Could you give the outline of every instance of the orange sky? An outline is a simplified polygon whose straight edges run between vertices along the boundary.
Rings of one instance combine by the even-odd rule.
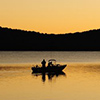
[[[83,31],[92,29],[96,29],[100,28],[100,0],[0,0],[0,26],[5,27],[21,29],[35,31],[37,31],[45,33],[66,33],[79,31]]]

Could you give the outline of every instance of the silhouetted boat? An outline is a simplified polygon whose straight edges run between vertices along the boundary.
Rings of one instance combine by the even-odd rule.
[[[39,73],[48,72],[60,72],[68,65],[64,65],[56,64],[56,60],[54,59],[50,59],[48,62],[48,66],[43,68],[44,67],[35,66],[37,67],[32,67],[32,71],[35,73]],[[54,61],[54,65],[53,63]]]

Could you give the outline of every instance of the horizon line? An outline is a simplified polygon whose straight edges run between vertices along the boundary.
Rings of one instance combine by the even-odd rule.
[[[60,35],[71,34],[80,33],[87,32],[95,30],[100,30],[100,28],[96,29],[92,29],[81,31],[72,32],[66,33],[45,33],[37,31],[27,30],[21,29],[17,28],[19,29],[15,28],[5,27],[0,26],[0,28],[4,28],[14,30],[16,30],[28,32],[34,32],[42,34],[46,34],[50,35],[51,34],[56,35]]]

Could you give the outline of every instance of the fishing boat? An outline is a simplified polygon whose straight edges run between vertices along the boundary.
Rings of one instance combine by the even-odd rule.
[[[55,59],[52,59],[48,60],[48,65],[44,67],[40,67],[37,65],[34,67],[32,67],[32,71],[35,73],[40,73],[53,72],[60,72],[68,65],[64,65],[56,64],[56,60]]]

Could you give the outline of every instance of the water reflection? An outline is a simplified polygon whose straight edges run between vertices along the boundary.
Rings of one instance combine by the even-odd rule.
[[[30,67],[18,66],[13,66],[15,67],[11,66],[6,66],[4,67],[0,66],[0,71],[13,71],[26,70],[30,70]]]
[[[45,82],[46,80],[46,76],[48,76],[48,80],[52,80],[52,79],[55,75],[56,78],[60,76],[66,76],[66,74],[62,71],[60,72],[52,72],[44,73],[46,72],[42,73],[36,73],[32,72],[32,76],[33,75],[37,77],[41,75],[42,77],[42,81]]]

